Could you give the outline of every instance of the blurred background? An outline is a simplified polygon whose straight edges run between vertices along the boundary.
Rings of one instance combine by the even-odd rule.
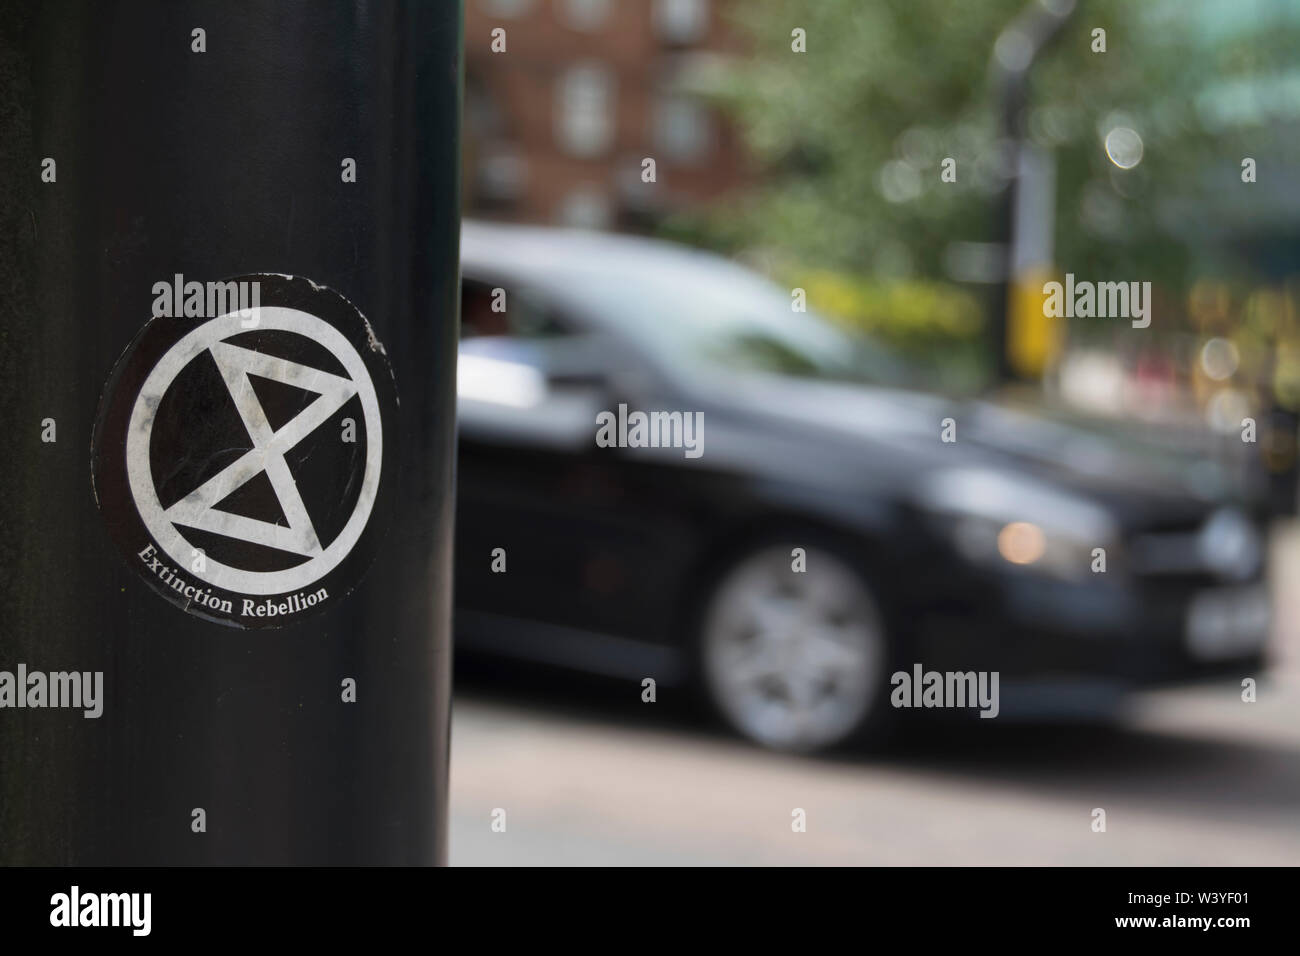
[[[1274,630],[1258,703],[1243,707],[1237,681],[1144,693],[1119,725],[973,727],[908,737],[886,753],[795,756],[766,752],[719,729],[686,699],[667,694],[651,707],[608,680],[471,662],[458,669],[452,752],[452,863],[1293,864],[1300,861],[1300,620],[1296,437],[1300,398],[1300,66],[1300,4],[1289,0],[991,0],[977,4],[921,0],[467,0],[463,212],[468,220],[648,236],[718,253],[806,296],[808,306],[844,331],[867,334],[918,372],[923,388],[1112,420],[1146,441],[1232,473],[1259,503],[1267,534]],[[1048,317],[1042,287],[1069,273],[1082,280],[1151,282],[1153,323],[1139,332],[1124,321]],[[1090,832],[1088,813],[1105,806],[1112,821],[1107,834]],[[808,811],[808,833],[791,833],[792,807]],[[490,829],[495,808],[507,809],[507,832]],[[1256,441],[1242,441],[1244,419],[1257,423]]]

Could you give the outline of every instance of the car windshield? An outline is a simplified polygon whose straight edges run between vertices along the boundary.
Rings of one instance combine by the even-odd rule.
[[[710,256],[686,253],[668,257],[652,257],[611,268],[610,263],[561,269],[565,287],[577,305],[636,342],[638,346],[678,368],[687,364],[810,377],[901,384],[910,377],[905,364],[866,337],[843,330],[816,313],[794,311],[790,293],[744,267]]]

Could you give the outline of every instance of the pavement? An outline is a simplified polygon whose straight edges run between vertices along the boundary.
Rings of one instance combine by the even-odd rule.
[[[1273,668],[1260,676],[1256,703],[1244,703],[1238,681],[1142,694],[1121,723],[1105,725],[1029,726],[982,720],[914,735],[884,753],[803,757],[768,753],[731,736],[667,691],[654,703],[642,703],[640,685],[493,670],[459,679],[453,718],[450,861],[455,865],[1300,865],[1300,589],[1281,586],[1300,579],[1300,534],[1292,530],[1279,537],[1273,587],[1277,625]],[[1097,808],[1105,811],[1105,832],[1092,828]],[[802,809],[807,829],[793,830],[794,811]]]

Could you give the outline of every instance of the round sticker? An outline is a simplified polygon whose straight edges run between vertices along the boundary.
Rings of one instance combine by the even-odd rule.
[[[176,281],[156,284],[153,317],[117,362],[103,395],[93,441],[92,473],[96,500],[112,535],[138,573],[156,590],[189,613],[238,627],[283,626],[348,594],[368,566],[387,523],[395,452],[395,390],[384,350],[363,316],[340,294],[302,278],[263,274],[207,283]]]

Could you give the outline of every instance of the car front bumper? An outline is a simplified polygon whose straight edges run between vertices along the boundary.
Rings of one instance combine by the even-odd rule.
[[[950,593],[918,600],[913,613],[905,616],[913,625],[901,653],[937,670],[998,670],[1004,688],[1023,686],[1025,698],[1060,696],[1065,704],[1076,690],[1083,696],[1105,697],[1140,687],[1229,676],[1256,677],[1265,660],[1271,631],[1271,599],[1264,579],[1229,585],[1202,580],[1141,580],[1101,577],[1073,583],[1016,574],[981,576],[977,581],[952,575]]]

